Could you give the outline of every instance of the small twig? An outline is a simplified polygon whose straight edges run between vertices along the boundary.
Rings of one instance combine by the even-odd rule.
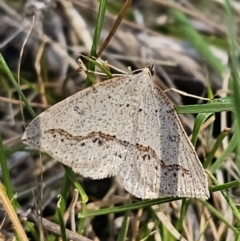
[[[184,96],[195,98],[200,100],[209,101],[211,100],[208,98],[201,97],[196,95],[189,94],[183,91],[178,90],[172,87],[166,90],[163,91],[166,92],[172,90]]]
[[[43,82],[44,82],[41,74],[41,66],[40,61],[43,54],[46,42],[42,42],[39,47],[37,53],[34,65],[36,70],[38,82],[39,84],[40,91],[42,103],[47,104],[47,99],[45,93],[45,88]]]
[[[33,16],[32,21],[31,27],[28,32],[25,39],[24,40],[24,41],[21,48],[20,53],[18,64],[17,71],[17,80],[19,87],[20,85],[20,75],[22,59],[24,50],[25,47],[29,38],[29,37],[33,30],[35,22],[35,16]],[[25,120],[23,112],[23,110],[22,105],[21,107],[20,105],[21,117],[22,115],[22,119],[25,123],[24,119]],[[19,100],[21,101],[21,97],[19,95]],[[20,103],[21,106],[21,102]]]
[[[45,218],[42,217],[41,222],[42,220],[42,227],[51,232],[57,235],[61,236],[61,233],[60,226],[50,221]],[[92,240],[85,237],[74,232],[70,230],[66,229],[66,235],[68,239],[75,241],[92,241]],[[32,213],[27,216],[28,220],[38,225],[38,220],[36,216]]]
[[[134,241],[138,239],[137,238],[139,227],[141,217],[143,213],[143,209],[141,209],[143,208],[139,209],[135,218],[134,227],[133,225],[133,230],[132,239],[130,240]]]
[[[14,104],[23,104],[24,106],[24,102],[19,100],[16,100],[8,98],[1,96],[0,97],[0,101],[9,103]],[[43,104],[40,103],[30,102],[30,104],[32,107],[43,108],[41,109],[46,109],[52,106]]]

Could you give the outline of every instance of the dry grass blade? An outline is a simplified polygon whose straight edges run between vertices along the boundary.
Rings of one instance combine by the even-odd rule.
[[[126,0],[126,1],[121,10],[114,24],[114,25],[109,33],[107,37],[103,43],[100,49],[97,53],[97,56],[95,57],[100,57],[102,54],[105,48],[106,48],[110,41],[113,36],[117,30],[120,24],[126,13],[126,12],[130,6],[132,2],[132,0]]]
[[[8,198],[6,193],[5,190],[5,189],[1,182],[0,185],[0,200],[8,216],[11,221],[13,226],[16,233],[20,239],[20,240],[24,241],[28,241],[28,239],[24,230],[21,224],[15,211],[12,206],[11,202]]]
[[[169,221],[165,214],[161,211],[157,205],[154,205],[152,208],[155,212],[160,221],[161,221],[171,234],[178,240],[188,241],[176,230],[176,229]]]

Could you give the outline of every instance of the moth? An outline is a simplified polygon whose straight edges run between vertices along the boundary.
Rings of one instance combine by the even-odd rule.
[[[172,105],[162,90],[153,82],[150,68],[145,68],[137,74],[131,74],[103,81],[85,89],[69,97],[40,114],[28,125],[22,138],[23,142],[48,154],[65,165],[70,166],[74,172],[93,179],[100,179],[117,175],[126,190],[138,198],[151,199],[162,197],[194,197],[207,199],[209,195],[207,177],[193,146],[188,138]]]

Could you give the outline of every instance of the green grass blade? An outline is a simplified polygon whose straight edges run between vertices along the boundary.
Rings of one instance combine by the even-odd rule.
[[[55,224],[60,222],[59,217],[59,212],[61,212],[63,216],[64,212],[65,214],[66,209],[67,201],[69,195],[71,184],[72,186],[71,179],[69,177],[68,173],[65,170],[65,174],[62,182],[60,194],[61,198],[61,202],[58,203],[59,206],[58,207],[55,212],[54,217]],[[50,234],[48,238],[48,241],[55,241],[56,239],[56,235],[52,234]]]
[[[16,90],[25,104],[27,109],[28,109],[28,110],[31,115],[33,119],[34,117],[35,119],[36,115],[34,111],[26,98],[19,86],[13,75],[7,65],[2,55],[0,53],[0,63],[4,68],[6,72],[6,73],[13,85]]]
[[[65,223],[64,225],[62,210],[60,209],[61,205],[60,202],[61,204],[61,195],[59,195],[59,200],[57,206],[57,212],[58,216],[59,224],[61,231],[61,238],[63,241],[67,241],[67,237],[65,227]]]
[[[223,130],[218,137],[213,147],[207,157],[206,160],[203,165],[206,170],[211,164],[217,150],[220,146],[221,145],[224,138],[229,134],[229,130]]]
[[[99,5],[99,9],[97,18],[95,31],[94,33],[93,42],[90,55],[95,57],[97,54],[97,50],[100,37],[100,36],[102,29],[105,15],[107,3],[107,0],[101,0]],[[87,82],[88,85],[95,83],[95,79],[91,73],[88,73]],[[95,69],[95,65],[91,62],[89,62],[88,66],[88,70],[94,71]]]
[[[93,42],[91,50],[91,56],[96,56],[97,52],[98,43],[99,43],[100,36],[102,29],[105,15],[107,3],[107,0],[102,0],[98,3],[100,3],[99,8],[96,24],[95,32],[94,33]],[[87,69],[94,71],[94,65],[93,65],[90,63],[88,67],[90,67]]]
[[[30,232],[33,238],[33,240],[38,241],[40,241],[39,233],[36,231],[33,223],[27,222],[27,228]]]
[[[240,143],[240,110],[239,106],[240,100],[240,78],[239,69],[240,65],[239,60],[239,46],[237,43],[237,32],[236,19],[234,19],[231,6],[229,0],[225,0],[225,6],[227,21],[227,27],[229,36],[228,41],[229,39],[229,49],[230,57],[231,69],[233,84],[233,104],[235,112],[234,111],[235,121],[235,131],[237,135],[237,143]],[[240,169],[240,146],[239,144],[235,147],[237,147],[237,160],[238,166]]]
[[[195,118],[193,131],[192,135],[192,139],[191,140],[194,146],[195,146],[198,138],[198,134],[202,125],[212,114],[213,113],[200,113],[202,114],[198,114],[196,118]]]
[[[189,203],[185,197],[182,201],[182,203],[180,212],[180,216],[177,222],[176,228],[180,234],[181,232],[182,234],[184,219],[186,215],[187,208],[189,204]]]
[[[3,183],[5,187],[6,193],[8,197],[11,201],[14,208],[16,210],[17,206],[18,208],[19,206],[17,202],[14,197],[14,195],[13,188],[12,188],[10,176],[8,168],[7,163],[5,156],[4,151],[1,134],[0,135],[0,163],[2,170],[2,175]]]
[[[237,143],[237,137],[236,132],[234,132],[232,137],[228,144],[227,148],[223,151],[220,157],[218,158],[217,159],[212,165],[209,169],[211,173],[215,173],[218,169],[229,156],[233,151],[236,147]]]
[[[209,188],[209,191],[212,192],[220,191],[233,188],[240,187],[240,179],[230,182],[219,185],[212,187]]]
[[[78,181],[76,177],[71,168],[64,166],[65,168],[66,173],[67,173],[69,178],[70,178],[72,183],[74,186],[78,191],[81,197],[82,203],[81,214],[79,216],[80,220],[78,224],[78,231],[81,235],[82,234],[84,226],[85,221],[86,205],[87,201],[88,203],[88,197],[85,192],[84,190]]]
[[[64,166],[65,168],[66,173],[67,171],[68,176],[71,180],[73,184],[78,191],[81,197],[82,203],[87,203],[88,199],[88,197],[85,192],[84,190],[78,181],[76,177],[71,168],[70,168],[66,166]]]
[[[234,215],[238,221],[239,223],[240,221],[240,213],[235,204],[229,196],[225,190],[220,191],[222,192],[222,194],[232,210],[232,211]],[[209,174],[208,172],[209,176],[213,182],[217,185],[219,185],[219,183],[215,177],[210,173]]]
[[[109,70],[103,65],[105,64],[100,63],[91,57],[86,56],[82,55],[81,56],[81,57],[87,60],[87,61],[95,66],[96,66],[101,69],[102,72],[105,73],[108,78],[113,78],[113,76]]]
[[[178,114],[187,114],[189,113],[194,114],[205,113],[212,113],[226,111],[234,111],[233,102],[233,98],[229,97],[226,97],[222,98],[216,99],[206,104],[189,105],[181,106],[176,106],[174,107]]]
[[[85,217],[89,217],[94,216],[104,215],[112,213],[116,213],[123,212],[130,210],[133,210],[150,206],[157,204],[160,204],[177,200],[182,199],[180,198],[161,198],[157,199],[151,200],[146,200],[130,204],[128,204],[111,208],[108,208],[96,210],[87,210]]]
[[[183,13],[180,12],[175,10],[171,10],[171,12],[176,20],[179,28],[181,32],[183,37],[192,43],[193,45],[202,57],[220,74],[222,74],[227,71],[226,70],[225,68],[220,61],[220,60],[215,57],[209,49],[209,48],[208,44],[204,41],[203,37],[191,26],[188,20]]]
[[[207,201],[200,199],[199,201],[203,203],[204,206],[208,208],[208,209],[214,216],[218,218],[218,220],[226,224],[226,226],[230,228],[234,233],[235,235],[239,235],[239,230],[236,228],[222,216],[220,212],[216,209]]]
[[[128,232],[129,223],[130,217],[129,219],[130,210],[126,212],[125,213],[124,218],[121,229],[120,230],[117,240],[118,241],[124,241],[126,240],[127,230]]]

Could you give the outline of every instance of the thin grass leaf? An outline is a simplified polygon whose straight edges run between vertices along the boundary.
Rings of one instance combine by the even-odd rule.
[[[182,201],[182,203],[180,212],[180,216],[177,222],[176,228],[180,234],[181,232],[182,234],[184,219],[186,215],[187,208],[189,204],[189,203],[185,197]]]
[[[117,18],[114,23],[114,24],[109,33],[107,37],[103,43],[97,54],[97,57],[101,56],[102,53],[106,47],[109,43],[111,39],[117,30],[125,15],[132,2],[132,0],[126,0],[119,13]]]
[[[208,208],[208,209],[214,216],[218,218],[218,220],[226,224],[227,228],[228,227],[233,231],[235,235],[239,235],[240,234],[239,230],[235,227],[223,217],[219,211],[219,210],[216,209],[207,201],[201,199],[198,201],[202,202],[203,205]]]
[[[80,220],[78,224],[78,229],[77,229],[80,234],[82,234],[84,226],[85,221],[86,205],[87,201],[88,203],[88,197],[85,192],[84,190],[78,181],[74,173],[70,167],[64,166],[67,174],[75,188],[77,189],[81,197],[82,202],[81,213],[79,215]]]
[[[198,134],[202,125],[212,114],[213,113],[200,113],[202,114],[198,114],[196,118],[195,118],[193,131],[192,134],[192,139],[191,139],[193,146],[195,146],[198,138]]]
[[[206,159],[206,160],[203,164],[204,168],[207,169],[212,163],[212,161],[214,157],[216,152],[221,145],[224,138],[229,134],[229,130],[223,130],[218,137],[213,147],[209,153]]]
[[[173,201],[175,200],[179,200],[182,198],[158,198],[160,199],[148,200],[142,201],[130,204],[119,206],[111,208],[108,208],[96,210],[87,210],[85,217],[97,216],[102,215],[113,213],[115,213],[124,212],[129,210],[133,210],[150,206],[157,204],[160,204]]]
[[[212,165],[209,169],[211,173],[215,173],[230,155],[234,150],[236,148],[237,142],[237,137],[236,132],[234,132],[232,137],[228,144],[227,148],[223,151],[220,157],[218,158],[217,159]]]
[[[201,241],[203,236],[204,236],[206,230],[210,222],[210,220],[207,220],[207,221],[204,225],[203,229],[200,233],[198,239],[195,241]]]
[[[229,205],[230,209],[231,208],[234,215],[238,221],[239,223],[240,221],[240,213],[235,204],[229,196],[225,190],[221,190],[221,192],[225,199]],[[210,173],[208,173],[210,178],[211,178],[211,180],[216,184],[214,185],[219,185],[219,183],[215,177]]]
[[[96,56],[97,54],[97,50],[100,37],[100,36],[102,29],[105,15],[107,4],[107,0],[101,0],[99,3],[99,7],[98,14],[97,18],[95,31],[94,33],[93,42],[91,50],[91,56]],[[94,71],[94,65],[91,64],[93,63],[89,63],[88,69]]]
[[[57,205],[57,209],[59,224],[61,231],[61,237],[63,241],[67,241],[67,237],[65,228],[64,219],[63,221],[62,211],[60,210],[61,204],[60,205],[61,201],[61,195],[59,195],[59,200]]]
[[[35,119],[36,115],[34,111],[26,98],[19,86],[13,75],[7,65],[2,55],[0,53],[0,63],[4,68],[6,72],[6,73],[13,85],[16,90],[25,104],[27,109],[28,109],[28,110],[31,115],[33,119],[34,117]]]
[[[12,188],[10,176],[7,164],[7,161],[5,157],[1,134],[0,132],[0,163],[2,171],[2,177],[3,183],[5,187],[7,195],[9,199],[9,201],[10,199],[15,210],[19,207],[19,205],[14,197],[14,195],[13,188]]]
[[[61,212],[63,216],[66,210],[66,208],[67,200],[69,195],[70,189],[71,184],[72,186],[71,179],[69,177],[67,172],[65,172],[61,187],[60,195],[61,197],[61,202],[59,202],[59,208],[57,208],[55,213],[54,215],[54,219],[55,223],[59,223],[59,213],[57,212]],[[56,239],[56,235],[52,234],[50,234],[48,238],[48,241],[55,241]]]
[[[106,9],[107,4],[107,0],[101,0],[99,3],[99,9],[97,18],[95,31],[94,33],[92,46],[91,50],[90,55],[94,57],[97,55],[97,50],[101,32],[102,30],[104,20]],[[88,73],[87,76],[87,85],[92,85],[94,82],[95,84],[95,78],[94,78],[92,73]],[[88,70],[90,70],[94,72],[95,69],[95,65],[91,62],[89,62],[88,66]]]
[[[155,211],[153,207],[150,208],[152,214],[158,230],[161,231],[160,234],[162,239],[164,240],[175,241],[176,239],[171,235],[170,234],[166,227],[164,225],[160,220],[157,215],[156,210]]]
[[[85,59],[95,66],[96,66],[101,69],[102,72],[105,73],[108,78],[113,78],[113,75],[111,73],[105,66],[94,59],[90,57],[82,55],[80,56],[84,58],[85,58]]]
[[[229,0],[225,0],[225,7],[227,20],[227,24],[229,36],[228,41],[229,39],[229,46],[230,58],[232,67],[231,69],[232,73],[233,85],[233,105],[235,110],[234,114],[235,118],[235,130],[237,134],[237,143],[240,143],[240,110],[239,106],[240,100],[240,78],[239,69],[240,65],[239,60],[239,46],[237,43],[237,31],[236,24],[232,24],[236,22],[233,16],[231,6]],[[237,145],[237,160],[238,166],[240,169],[240,145]]]
[[[86,204],[88,200],[88,196],[86,194],[84,190],[78,181],[74,173],[70,167],[66,166],[64,166],[65,168],[66,173],[67,171],[68,176],[71,180],[74,186],[78,191],[81,197],[82,203],[85,203]]]
[[[209,190],[211,193],[214,192],[225,190],[233,188],[240,187],[240,179],[230,182],[219,185],[219,183],[217,186],[211,187],[210,186]]]
[[[219,74],[223,74],[226,70],[225,66],[223,66],[219,59],[216,58],[209,49],[209,47],[202,37],[190,24],[188,20],[183,13],[180,12],[175,10],[171,10],[172,15],[173,15],[177,22],[178,26],[182,33],[182,36],[193,44],[193,46],[197,49],[199,53]]]
[[[189,105],[181,106],[176,106],[174,107],[178,114],[190,114],[208,113],[212,113],[226,111],[234,111],[233,102],[233,98],[229,97],[226,97],[222,98],[216,99],[206,104]]]
[[[127,230],[128,232],[129,222],[130,218],[129,217],[130,211],[129,209],[126,213],[125,211],[124,218],[120,231],[118,236],[117,241],[122,241],[126,240]]]
[[[174,240],[173,237],[177,239],[178,240],[187,241],[176,229],[173,225],[168,219],[164,212],[160,211],[159,206],[155,205],[152,207],[156,214],[156,218],[160,220],[163,225],[166,230],[164,233],[164,236],[162,235],[163,240]],[[168,239],[165,238],[169,237],[168,238]]]
[[[35,230],[34,225],[33,223],[27,222],[27,230],[30,231],[31,235],[33,236],[33,240],[36,241],[40,241],[40,238],[38,232]]]

